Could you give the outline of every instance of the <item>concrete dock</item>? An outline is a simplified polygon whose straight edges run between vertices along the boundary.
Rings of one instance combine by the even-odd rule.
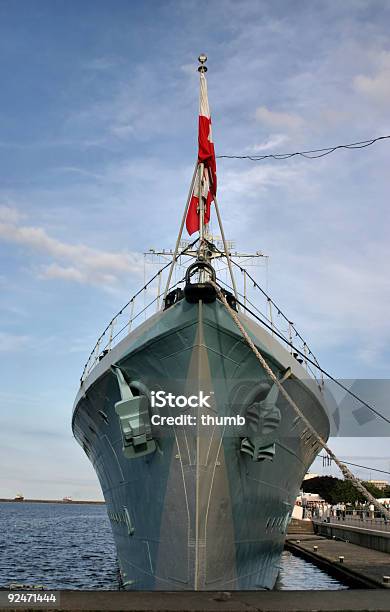
[[[328,538],[335,538],[341,540],[348,541],[363,547],[373,549],[390,554],[390,525],[371,525],[366,522],[351,521],[347,522],[339,521],[314,521],[313,524],[315,533]]]
[[[347,528],[337,524],[337,532],[341,529],[345,539],[329,538],[318,534],[317,524],[313,524],[309,521],[293,521],[289,527],[286,543],[286,548],[292,552],[301,556],[317,565],[340,580],[354,588],[377,588],[388,589],[388,605],[390,611],[390,578],[388,583],[383,577],[390,577],[390,555],[385,552],[352,543],[346,540],[356,533],[354,527]],[[365,536],[369,531],[374,542],[377,538],[375,530],[365,529]],[[326,524],[326,529],[331,529],[332,525]],[[386,532],[385,536],[390,537]]]

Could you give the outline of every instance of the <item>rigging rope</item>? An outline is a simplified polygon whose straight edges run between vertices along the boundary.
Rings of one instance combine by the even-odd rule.
[[[238,299],[237,298],[236,302],[248,312],[263,325],[268,328],[293,349],[307,362],[316,367],[319,371],[342,389],[348,394],[359,402],[380,418],[390,424],[390,419],[371,406],[344,385],[338,380],[334,378],[331,374],[322,368],[309,348],[309,354],[313,355],[314,361],[307,355],[298,348],[290,341],[285,338],[275,329],[273,325],[269,326],[266,322],[262,321],[257,315]],[[232,260],[233,265],[239,268],[240,271],[245,273],[249,279],[253,282],[254,287],[258,289],[277,310],[278,314],[282,315],[285,320],[291,325],[291,322],[283,313],[282,311],[269,296],[260,286],[255,280],[243,267]],[[304,339],[293,326],[294,331],[296,336],[300,338],[304,345],[308,346]],[[223,252],[214,245],[214,248],[223,256]],[[208,245],[213,245],[208,240]]]
[[[289,153],[257,155],[218,155],[217,158],[222,159],[248,159],[252,161],[262,161],[266,159],[284,160],[299,156],[309,159],[314,159],[326,156],[340,149],[360,149],[368,147],[381,140],[389,139],[390,135],[386,135],[364,141],[318,149]]]
[[[300,356],[318,370],[330,380],[336,384],[348,394],[370,410],[373,413],[380,418],[390,424],[390,419],[366,402],[335,378],[331,374],[325,370],[315,361],[314,361],[295,345],[289,341],[280,333],[276,330],[274,326],[269,325],[258,316],[250,309],[239,300],[236,302],[241,306],[265,327],[272,331],[275,335],[293,349]]]
[[[277,386],[280,392],[313,435],[328,455],[335,463],[339,468],[345,478],[351,482],[364,496],[370,502],[376,507],[379,512],[385,516],[387,520],[390,520],[390,512],[383,506],[376,499],[362,484],[347,467],[344,463],[340,461],[321,436],[315,429],[283,386],[249,336],[241,322],[237,314],[229,305],[225,297],[219,287],[214,281],[210,279],[210,283],[214,286],[218,296],[233,320],[241,332],[245,340],[268,375]]]

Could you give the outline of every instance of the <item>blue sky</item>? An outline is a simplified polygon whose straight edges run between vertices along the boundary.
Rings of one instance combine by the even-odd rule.
[[[198,90],[197,58],[200,52],[208,53],[208,81],[216,154],[282,152],[356,141],[390,133],[390,74],[389,3],[376,1],[310,2],[213,1],[204,6],[188,1],[0,1],[0,373],[0,498],[21,491],[28,496],[97,498],[100,494],[96,476],[70,433],[71,410],[83,364],[99,333],[114,313],[143,282],[143,250],[174,245],[196,154]],[[324,367],[340,378],[388,378],[390,361],[389,276],[389,141],[384,141],[360,152],[341,151],[323,159],[260,162],[220,160],[218,164],[219,200],[227,234],[241,250],[261,250],[269,255],[269,290],[307,338]],[[389,456],[384,439],[362,450],[360,443],[335,444],[341,455]],[[365,461],[387,470],[389,460]],[[264,270],[258,269],[258,279],[265,283]]]

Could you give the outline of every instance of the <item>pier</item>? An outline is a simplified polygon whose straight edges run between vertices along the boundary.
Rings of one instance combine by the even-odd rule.
[[[390,530],[382,531],[376,528],[365,527],[339,522],[335,523],[315,521],[301,521],[293,520],[290,524],[286,541],[286,548],[312,562],[340,580],[354,588],[390,589],[390,557],[389,551],[390,537]],[[388,605],[390,610],[390,590],[388,594]]]
[[[319,535],[334,539],[347,541],[351,543],[371,549],[390,554],[390,525],[383,522],[371,524],[363,521],[356,520],[336,521],[314,521],[313,524],[315,533]]]

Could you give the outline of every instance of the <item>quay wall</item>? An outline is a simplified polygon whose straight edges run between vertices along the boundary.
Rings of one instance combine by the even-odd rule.
[[[329,538],[335,538],[368,548],[382,552],[390,553],[390,532],[381,531],[368,528],[339,524],[313,521],[314,532],[319,535]]]

